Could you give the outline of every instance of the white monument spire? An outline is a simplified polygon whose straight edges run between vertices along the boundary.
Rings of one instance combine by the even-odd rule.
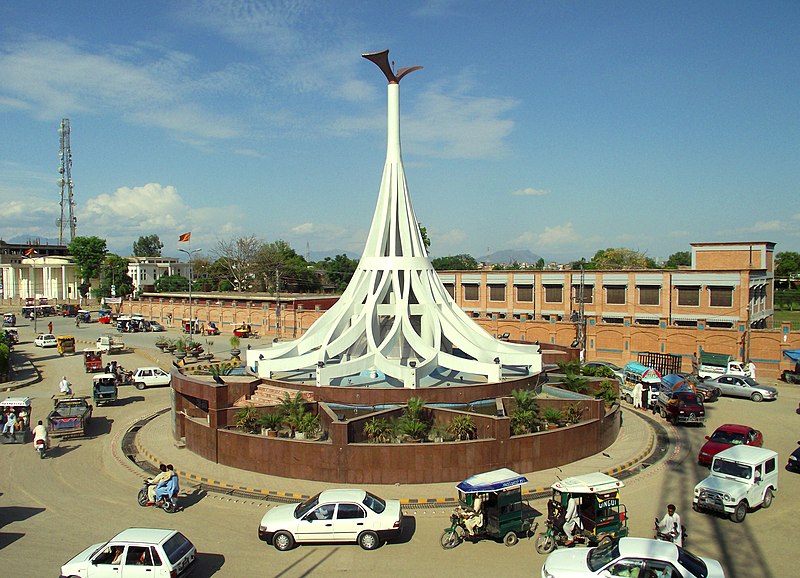
[[[272,348],[247,351],[247,366],[257,367],[258,376],[270,378],[276,373],[299,371],[315,371],[318,386],[365,374],[382,374],[388,384],[413,388],[437,385],[465,374],[496,383],[502,379],[504,368],[522,375],[541,372],[541,357],[538,346],[506,343],[492,338],[461,310],[443,286],[428,257],[410,199],[401,156],[399,102],[399,81],[407,74],[422,67],[401,68],[396,74],[391,70],[386,51],[362,55],[378,65],[388,79],[387,153],[377,204],[361,260],[346,290],[334,306],[322,315],[302,337],[292,342],[276,344]]]

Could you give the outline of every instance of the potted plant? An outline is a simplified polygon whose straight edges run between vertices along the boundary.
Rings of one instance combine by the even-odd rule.
[[[366,421],[363,426],[363,431],[370,443],[388,443],[392,440],[394,432],[393,424],[389,419],[373,417]]]
[[[155,342],[155,346],[163,352],[161,353],[166,353],[169,343],[167,339],[163,337],[159,337]]]
[[[402,435],[405,436],[405,441],[412,442],[421,442],[426,438],[430,429],[430,425],[421,420],[416,418],[403,417],[400,422],[399,430]]]
[[[188,354],[195,358],[199,357],[199,356],[203,351],[201,344],[192,340],[188,340],[186,346],[186,350]]]
[[[240,339],[237,335],[232,335],[229,340],[231,347],[230,353],[232,358],[238,358],[240,354],[240,348],[239,350],[240,343]]]
[[[613,405],[618,400],[617,389],[610,380],[603,380],[600,384],[598,390],[595,395],[596,398],[603,400],[606,407],[607,408]]]
[[[177,350],[176,341],[177,340],[168,338],[167,340],[166,338],[167,345],[166,349],[169,353],[173,353]]]
[[[179,338],[174,341],[175,349],[173,353],[177,359],[180,361],[184,360],[187,354],[187,342],[184,338]]]
[[[305,411],[300,417],[298,424],[298,429],[295,435],[296,439],[309,439],[313,437],[319,429],[319,416],[316,415],[310,412]]]
[[[262,435],[266,435],[268,437],[277,437],[278,430],[283,421],[283,417],[278,413],[267,413],[259,417],[259,423],[261,427],[261,431]]]
[[[291,437],[295,437],[297,431],[299,430],[302,417],[306,412],[306,403],[302,396],[302,392],[298,391],[291,397],[287,392],[280,401],[279,410],[282,419],[282,423],[289,427]]]
[[[472,439],[478,431],[471,415],[456,415],[450,422],[446,430],[453,435],[456,440],[462,441]]]
[[[258,433],[260,430],[260,418],[258,410],[254,405],[247,405],[238,410],[235,415],[235,426],[246,433]]]
[[[548,429],[554,429],[559,423],[563,421],[563,415],[560,409],[553,407],[546,407],[543,413],[543,417],[548,424]]]
[[[451,442],[454,438],[448,429],[448,425],[438,420],[432,427],[430,432],[430,436],[435,443],[442,443],[446,440]]]
[[[579,423],[582,416],[585,411],[585,407],[579,402],[575,402],[568,405],[565,409],[564,415],[564,419],[567,424],[575,424]]]

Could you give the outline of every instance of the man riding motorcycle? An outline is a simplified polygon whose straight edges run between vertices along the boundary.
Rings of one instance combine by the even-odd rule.
[[[156,500],[156,489],[162,482],[166,482],[174,474],[168,470],[166,464],[161,463],[159,467],[160,473],[151,480],[149,480],[149,484],[147,490],[148,496],[148,500],[152,505]]]
[[[178,494],[179,490],[179,485],[178,478],[171,463],[167,467],[166,473],[171,474],[167,479],[159,482],[156,487],[155,494],[156,503],[164,499],[169,499]]]
[[[33,435],[33,443],[34,449],[37,449],[39,441],[42,440],[45,445],[45,449],[49,449],[49,444],[48,433],[46,428],[41,420],[39,420],[37,426],[34,427],[32,431]]]

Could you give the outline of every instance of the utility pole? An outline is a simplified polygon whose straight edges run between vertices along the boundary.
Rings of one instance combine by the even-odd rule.
[[[279,339],[281,335],[281,307],[280,303],[279,276],[279,271],[277,268],[275,271],[276,297],[276,335]]]

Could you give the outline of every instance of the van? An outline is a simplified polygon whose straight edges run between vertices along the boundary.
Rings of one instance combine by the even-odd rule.
[[[636,383],[642,382],[643,390],[649,392],[645,399],[649,407],[652,395],[650,392],[653,388],[657,397],[661,381],[661,377],[657,370],[637,362],[628,362],[623,369],[623,378],[620,389],[620,395],[630,403],[633,403],[633,390]]]
[[[737,523],[743,522],[748,511],[759,507],[768,508],[772,503],[774,495],[778,488],[778,476],[777,453],[769,449],[745,445],[729,447],[714,456],[711,467],[711,474],[695,486],[692,506],[695,511],[709,510],[729,516],[731,520]]]

